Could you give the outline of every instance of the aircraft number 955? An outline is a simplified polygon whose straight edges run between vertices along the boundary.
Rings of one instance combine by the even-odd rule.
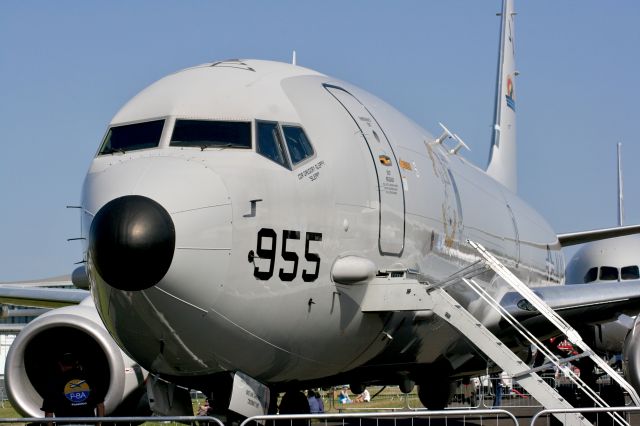
[[[254,276],[260,280],[269,280],[273,277],[276,256],[277,234],[275,230],[268,228],[261,228],[257,235],[256,253],[252,249],[248,254],[248,261],[254,264]],[[296,278],[298,270],[299,257],[296,252],[287,250],[287,244],[288,240],[300,240],[300,232],[292,230],[282,230],[282,245],[280,255],[285,262],[293,262],[291,272],[285,272],[285,268],[280,268],[278,275],[281,281],[291,281]],[[319,254],[310,252],[310,243],[322,241],[322,233],[306,232],[306,238],[304,257],[308,262],[315,264],[314,271],[309,271],[303,268],[302,275],[303,282],[313,282],[318,278],[320,262],[321,260]],[[254,258],[270,260],[268,269],[262,270],[255,264]],[[266,248],[262,246],[265,239],[270,241],[266,241]]]

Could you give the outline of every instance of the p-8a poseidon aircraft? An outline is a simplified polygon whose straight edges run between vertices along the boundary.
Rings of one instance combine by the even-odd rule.
[[[270,389],[271,394],[350,382],[354,389],[371,384],[401,384],[406,391],[416,382],[422,402],[431,409],[445,405],[451,380],[484,369],[486,362],[469,341],[444,321],[419,309],[401,310],[391,303],[373,308],[365,303],[376,280],[414,275],[428,285],[449,282],[446,291],[488,328],[505,333],[498,318],[464,284],[448,279],[480,258],[468,240],[480,243],[522,281],[535,289],[553,307],[561,307],[564,318],[581,322],[609,320],[622,310],[633,310],[640,297],[639,282],[583,288],[563,285],[563,244],[636,232],[638,226],[559,235],[530,207],[516,195],[515,130],[516,99],[512,1],[504,1],[494,133],[487,171],[468,163],[459,153],[464,141],[446,130],[437,138],[376,97],[348,83],[296,65],[259,60],[225,60],[185,69],[155,82],[130,100],[114,117],[84,180],[81,203],[85,266],[76,273],[77,282],[88,282],[92,297],[79,305],[52,311],[34,322],[18,337],[7,362],[6,374],[11,398],[21,412],[38,416],[46,362],[56,355],[43,350],[53,340],[58,348],[72,344],[104,369],[107,412],[137,405],[146,372],[170,383],[201,390],[228,404],[235,372]],[[475,278],[495,298],[511,305],[510,289],[490,270]],[[512,339],[510,344],[525,356],[528,349]],[[554,333],[541,326],[537,331],[542,337]]]

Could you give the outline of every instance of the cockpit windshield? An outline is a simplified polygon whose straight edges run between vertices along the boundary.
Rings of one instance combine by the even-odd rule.
[[[107,133],[100,148],[99,155],[112,154],[118,152],[123,152],[158,147],[165,120],[156,120],[152,121],[111,127]]]
[[[178,119],[176,121],[171,139],[170,146],[185,147],[198,147],[202,149],[211,148],[251,148],[251,122],[216,121],[204,120],[184,120]]]

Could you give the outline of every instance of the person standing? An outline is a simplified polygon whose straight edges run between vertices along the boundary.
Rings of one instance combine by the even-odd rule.
[[[324,403],[321,394],[316,390],[315,392],[314,390],[314,395],[317,401],[318,405],[319,413],[323,413],[325,412],[324,407]]]
[[[495,408],[500,407],[502,399],[503,389],[503,384],[502,380],[501,373],[490,373],[490,382],[494,389],[494,402],[492,407]]]
[[[324,405],[322,400],[318,392],[314,390],[310,389],[307,391],[307,395],[310,411],[311,414],[315,414],[324,413]]]
[[[96,382],[86,374],[76,356],[71,353],[63,353],[57,362],[58,370],[56,376],[50,382],[43,400],[41,410],[45,412],[45,418],[55,417],[103,417],[105,413],[102,390],[98,388]],[[47,425],[52,426],[54,421],[49,421]]]

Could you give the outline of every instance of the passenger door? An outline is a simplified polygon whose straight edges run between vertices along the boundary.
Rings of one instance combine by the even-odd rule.
[[[378,189],[380,206],[379,215],[379,249],[381,254],[399,256],[403,253],[405,228],[404,217],[405,213],[404,194],[399,167],[395,154],[386,135],[368,109],[353,95],[344,89],[334,85],[324,84],[325,87],[342,106],[354,121],[360,132],[371,154],[375,167],[378,184]]]

